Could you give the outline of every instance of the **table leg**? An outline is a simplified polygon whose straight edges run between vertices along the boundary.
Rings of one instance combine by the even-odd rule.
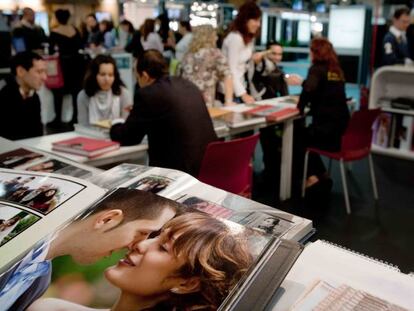
[[[281,201],[291,198],[291,179],[292,169],[293,131],[293,119],[285,121],[283,125],[282,147],[281,154],[281,159],[280,182],[280,189],[279,196]]]

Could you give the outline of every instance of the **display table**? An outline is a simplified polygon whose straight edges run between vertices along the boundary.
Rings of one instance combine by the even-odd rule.
[[[257,131],[261,128],[271,125],[278,124],[283,124],[283,128],[281,152],[280,188],[279,191],[280,200],[288,200],[291,196],[292,170],[293,146],[293,121],[301,116],[297,115],[284,119],[281,121],[269,124],[264,119],[257,123],[244,126],[229,127],[227,132],[223,131],[220,132],[219,137],[228,138],[241,133],[253,130]],[[256,102],[257,105],[271,105],[285,107],[295,107],[297,103],[293,103],[291,95],[284,97],[280,97]],[[222,108],[236,112],[242,112],[251,109],[251,107],[247,105],[242,104]]]
[[[52,143],[58,141],[73,138],[79,136],[86,136],[84,135],[80,135],[73,131],[70,132],[62,133],[37,137],[33,138],[18,140],[17,142],[30,147],[35,148],[61,156],[77,162],[97,167],[110,164],[122,162],[127,160],[143,158],[147,156],[147,151],[148,147],[147,144],[142,144],[131,146],[122,146],[117,150],[109,152],[95,158],[90,159],[90,158],[52,150]]]

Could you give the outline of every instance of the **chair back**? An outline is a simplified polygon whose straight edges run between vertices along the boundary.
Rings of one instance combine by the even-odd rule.
[[[251,188],[252,180],[252,168],[250,162],[260,135],[256,134],[251,136],[230,141],[220,142],[213,142],[208,145],[205,152],[198,177],[200,181],[224,190],[237,194],[242,194]]]
[[[354,159],[365,157],[369,153],[371,148],[372,136],[372,127],[374,122],[380,113],[381,109],[373,109],[371,110],[363,110],[357,111],[353,113],[349,122],[346,130],[342,138],[341,152],[342,152],[345,158]]]

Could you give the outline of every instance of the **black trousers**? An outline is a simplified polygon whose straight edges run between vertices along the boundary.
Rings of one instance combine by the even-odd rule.
[[[307,147],[311,147],[334,152],[340,150],[342,134],[343,134],[343,126],[339,126],[335,123],[317,124],[312,124],[308,127],[305,126],[305,119],[300,119],[295,121],[294,126],[293,164],[292,172],[294,188],[301,189],[302,180],[304,171],[304,159]],[[320,156],[315,153],[309,153],[308,164],[307,177],[315,175],[319,177],[326,173],[327,171]]]
[[[69,94],[71,94],[72,98],[73,115],[72,116],[71,123],[76,123],[77,121],[77,96],[79,92],[79,90],[66,91],[67,90],[61,89],[53,89],[52,91],[54,99],[55,118],[54,120],[58,122],[62,122],[62,113],[63,99],[64,95]]]

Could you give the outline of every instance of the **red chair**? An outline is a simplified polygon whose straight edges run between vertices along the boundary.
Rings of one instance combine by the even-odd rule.
[[[351,213],[348,191],[344,166],[344,162],[349,162],[361,159],[368,156],[371,177],[373,189],[374,197],[377,201],[378,195],[371,153],[372,129],[373,124],[380,112],[380,108],[371,110],[356,111],[352,115],[346,130],[342,137],[341,146],[341,150],[337,152],[331,152],[322,150],[315,148],[308,148],[306,153],[302,189],[302,198],[305,194],[305,185],[306,181],[309,152],[313,152],[323,156],[327,157],[331,160],[333,159],[339,161],[343,188],[347,213]]]
[[[251,159],[260,135],[256,134],[248,137],[221,142],[212,142],[207,146],[201,166],[198,179],[203,182],[221,189],[250,198],[252,182],[252,171]]]

